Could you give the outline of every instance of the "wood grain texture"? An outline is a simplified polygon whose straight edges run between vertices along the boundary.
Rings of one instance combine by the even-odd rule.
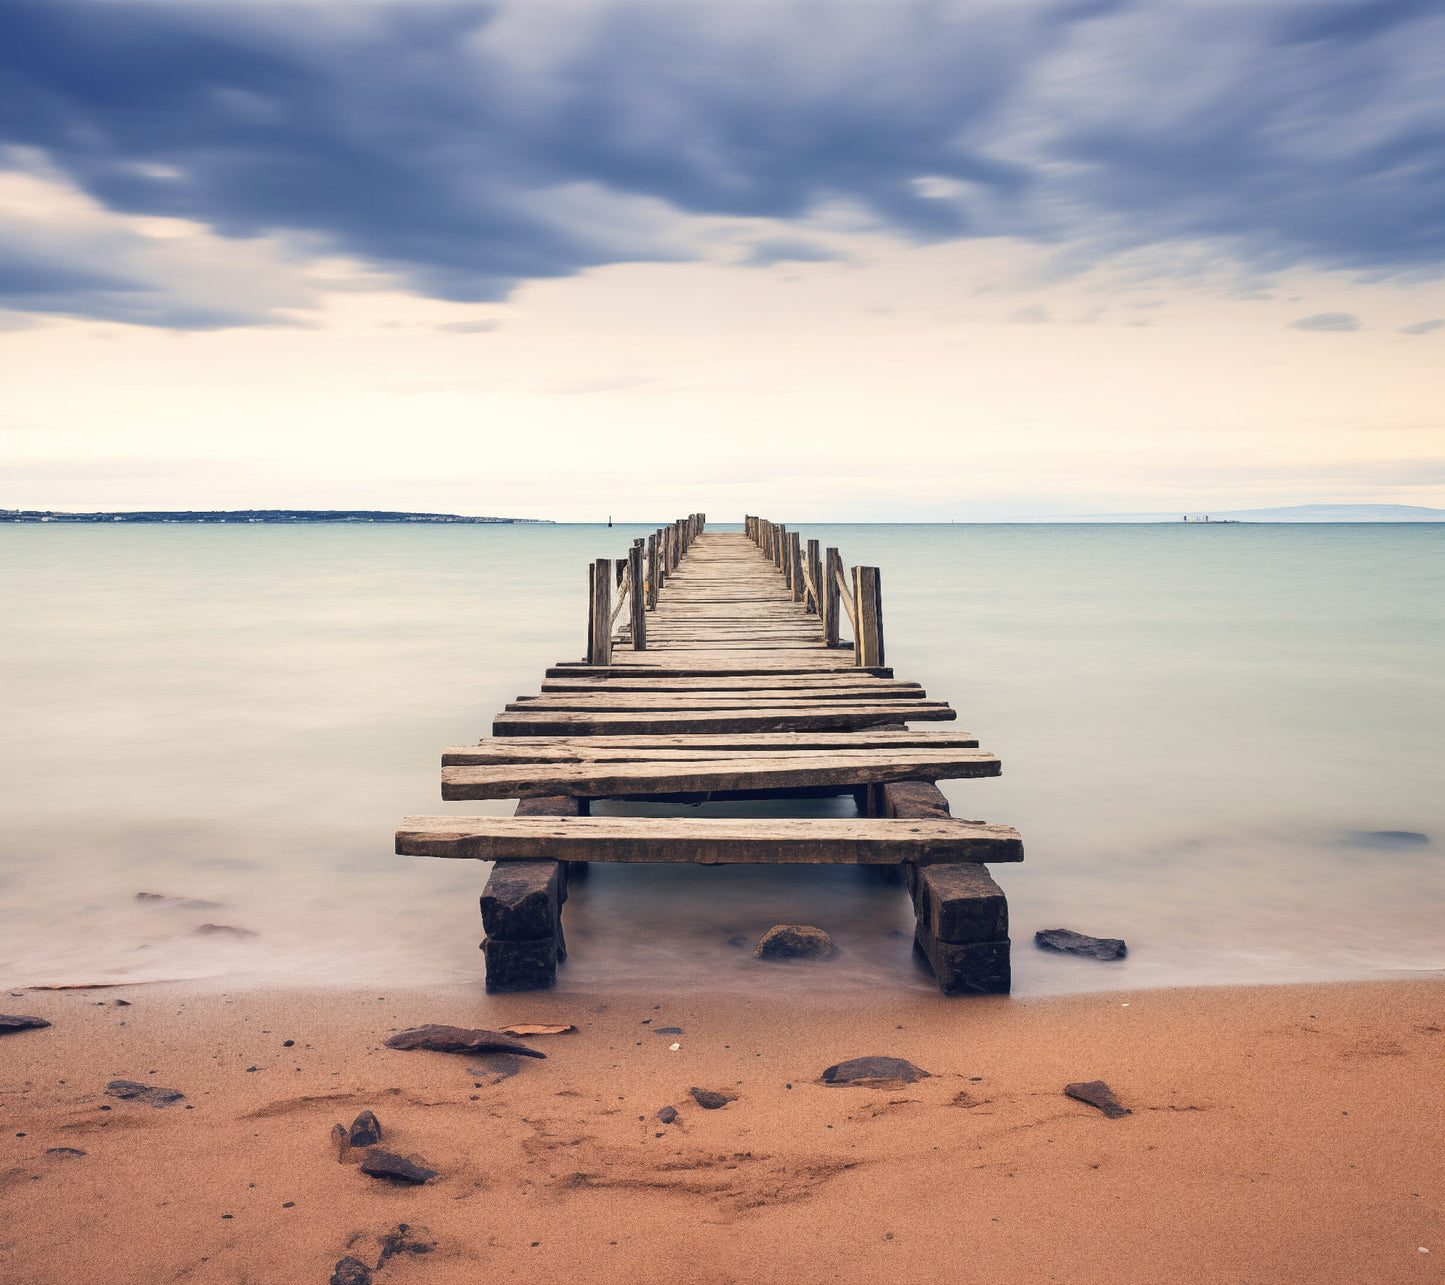
[[[442,770],[442,798],[450,801],[547,796],[559,794],[596,798],[646,793],[657,794],[821,787],[994,776],[1001,770],[996,756],[980,751],[931,752],[867,751],[845,754],[816,752],[808,757],[793,758],[783,755],[736,756],[716,760],[501,764],[444,766]]]
[[[480,860],[559,860],[649,863],[752,864],[932,864],[944,862],[1014,862],[1023,860],[1021,839],[1011,827],[956,820],[941,821],[805,819],[729,819],[600,817],[568,818],[415,816],[405,818],[396,836],[397,854]]]

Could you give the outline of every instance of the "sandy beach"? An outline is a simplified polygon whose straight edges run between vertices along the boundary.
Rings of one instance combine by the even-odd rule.
[[[1438,1281],[1442,1264],[1440,1158],[1445,1152],[1445,981],[1120,992],[1048,999],[823,998],[668,993],[484,996],[471,987],[429,991],[261,990],[220,994],[181,984],[6,993],[3,1011],[41,1016],[54,1024],[1,1039],[4,1146],[0,1275],[11,1285],[324,1282],[347,1255],[374,1269],[399,1223],[411,1229],[372,1279],[438,1285],[485,1280],[771,1285],[818,1282],[1312,1283]],[[493,1029],[513,1022],[574,1023],[575,1033],[530,1037],[546,1059],[393,1051],[382,1042],[397,1030],[432,1022]],[[422,1186],[401,1186],[340,1162],[330,1131],[368,1108],[380,1119],[383,1149],[422,1158],[439,1175]],[[828,1065],[869,1054],[904,1058],[931,1074],[911,1085],[839,1088],[818,1082]],[[1131,1114],[1117,1120],[1063,1094],[1066,1083],[1104,1079]],[[161,1107],[104,1093],[116,1078],[179,1090],[185,1097]],[[736,1096],[724,1108],[705,1111],[688,1094],[694,1086]]]

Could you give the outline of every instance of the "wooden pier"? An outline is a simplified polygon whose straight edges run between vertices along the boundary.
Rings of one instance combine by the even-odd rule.
[[[553,985],[566,952],[561,918],[569,883],[584,876],[590,862],[861,864],[902,875],[917,913],[914,950],[947,995],[1008,992],[1010,980],[1007,904],[984,863],[1022,861],[1020,836],[1011,827],[955,818],[935,781],[998,775],[1001,765],[968,733],[932,726],[954,722],[956,711],[885,667],[880,569],[857,565],[845,576],[840,552],[758,517],[746,518],[744,533],[706,533],[704,514],[694,514],[633,543],[624,560],[599,559],[587,568],[588,612],[585,658],[548,667],[538,695],[519,697],[496,716],[490,739],[444,751],[441,786],[445,800],[519,799],[515,817],[407,817],[395,839],[399,854],[495,862],[481,899],[488,990],[532,990]],[[857,818],[600,817],[588,815],[595,798],[692,804],[707,799],[808,798],[852,795]]]

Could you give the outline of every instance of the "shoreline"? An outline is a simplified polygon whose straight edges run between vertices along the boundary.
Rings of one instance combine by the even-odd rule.
[[[953,1000],[910,992],[820,993],[547,992],[487,997],[476,984],[410,989],[215,987],[208,981],[4,993],[3,1011],[46,1017],[54,1026],[0,1037],[5,1148],[0,1270],[14,1284],[324,1281],[347,1253],[376,1264],[380,1236],[400,1222],[429,1229],[433,1252],[392,1256],[373,1279],[443,1285],[494,1277],[527,1282],[918,1282],[1280,1282],[1429,1281],[1443,1254],[1438,1156],[1445,1153],[1445,978],[1139,990]],[[394,1030],[433,1022],[493,1028],[515,1021],[575,1023],[576,1033],[532,1038],[546,1060],[392,1051],[381,1043]],[[367,1108],[382,1120],[384,1148],[422,1155],[439,1176],[422,1187],[396,1187],[338,1162],[329,1131]],[[825,1066],[867,1054],[906,1058],[931,1075],[905,1087],[840,1088],[817,1083]],[[1133,1114],[1115,1121],[1062,1093],[1065,1083],[1104,1079]],[[186,1095],[164,1109],[103,1095],[113,1078],[158,1084]],[[738,1095],[721,1110],[701,1110],[687,1094],[692,1085]],[[675,1105],[681,1119],[665,1126],[654,1113]]]

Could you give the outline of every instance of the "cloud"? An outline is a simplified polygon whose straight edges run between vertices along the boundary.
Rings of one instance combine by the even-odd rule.
[[[1302,317],[1290,323],[1288,328],[1310,331],[1355,331],[1361,329],[1359,320],[1354,314],[1338,312],[1327,312]]]
[[[1401,333],[1412,335],[1422,335],[1445,327],[1445,319],[1430,319],[1399,328]]]
[[[822,244],[801,238],[775,238],[756,243],[742,262],[748,266],[764,267],[786,262],[826,262],[839,260],[842,256]]]
[[[1048,323],[1052,320],[1050,312],[1042,306],[1035,305],[1022,308],[1011,313],[1008,319],[1011,323],[1026,324],[1043,324]]]
[[[602,264],[702,257],[687,230],[689,218],[765,218],[799,226],[793,258],[824,211],[848,210],[863,225],[919,241],[1013,235],[1068,249],[1076,265],[1139,247],[1215,242],[1262,271],[1298,264],[1386,273],[1437,273],[1445,261],[1445,227],[1435,216],[1445,191],[1444,19],[1428,0],[1016,0],[1008,4],[923,0],[829,5],[826,30],[809,0],[703,6],[644,0],[378,0],[346,5],[182,0],[7,0],[0,14],[0,91],[7,103],[4,141],[34,153],[112,213],[185,219],[234,242],[276,237],[359,262],[437,298],[466,302],[502,299],[521,280],[565,276]],[[0,305],[172,323],[148,272],[103,273],[97,261],[76,256],[76,277],[0,295]],[[747,263],[782,261],[762,242]]]
[[[468,320],[439,324],[434,328],[440,331],[458,334],[468,334],[489,333],[499,329],[501,324],[498,320]]]

